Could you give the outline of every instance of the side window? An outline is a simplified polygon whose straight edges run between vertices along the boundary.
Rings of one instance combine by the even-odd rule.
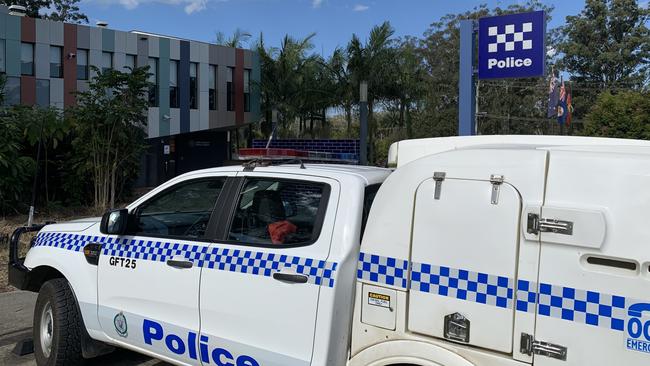
[[[364,203],[362,216],[361,235],[361,240],[364,234],[369,214],[372,204],[381,185],[382,184],[373,184],[375,185],[370,185],[366,187],[364,197]]]
[[[238,203],[229,234],[229,240],[239,241],[243,244],[260,244],[283,245],[307,245],[316,241],[320,233],[329,195],[329,186],[322,183],[304,181],[269,179],[248,179],[240,193]]]
[[[141,235],[159,235],[192,238],[199,238],[203,236],[206,230],[209,219],[217,199],[225,183],[225,178],[209,178],[180,183],[165,191],[146,202],[136,210],[136,232]]]

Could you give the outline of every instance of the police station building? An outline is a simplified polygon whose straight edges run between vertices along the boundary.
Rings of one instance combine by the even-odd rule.
[[[192,170],[220,165],[230,158],[230,134],[259,120],[260,110],[259,88],[254,87],[260,79],[259,55],[252,51],[136,31],[126,32],[109,29],[102,22],[95,27],[29,18],[0,5],[0,72],[6,75],[5,98],[7,104],[16,104],[64,107],[75,105],[75,91],[86,90],[94,72],[88,66],[93,65],[101,69],[150,66],[151,80],[155,85],[149,94],[149,102],[147,131],[150,148],[142,163],[139,186],[154,186],[174,176]]]

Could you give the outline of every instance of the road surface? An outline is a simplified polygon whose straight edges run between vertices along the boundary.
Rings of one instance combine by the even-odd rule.
[[[30,292],[17,291],[13,292],[0,293],[0,365],[15,366],[32,366],[36,365],[33,354],[20,357],[12,353],[16,343],[21,340],[31,338],[32,332],[32,323],[34,307],[36,300],[36,294]],[[132,352],[123,349],[119,349],[110,354],[93,360],[92,364],[96,365],[157,366],[167,365],[166,363]]]

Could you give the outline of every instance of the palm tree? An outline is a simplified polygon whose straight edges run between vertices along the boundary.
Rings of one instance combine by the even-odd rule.
[[[368,81],[368,144],[370,148],[369,155],[369,161],[374,162],[374,148],[373,137],[375,124],[373,117],[373,111],[376,101],[380,100],[387,95],[388,88],[393,76],[391,71],[394,64],[395,56],[395,48],[392,46],[393,42],[391,38],[394,34],[394,30],[388,21],[376,27],[371,30],[369,38],[364,45],[355,33],[352,38],[348,46],[348,55],[349,59],[348,68],[351,72],[354,85],[359,85],[360,81]]]
[[[244,31],[239,28],[234,31],[232,36],[228,38],[224,33],[220,31],[216,33],[216,37],[215,44],[235,48],[242,48],[242,42],[251,37],[249,33]]]

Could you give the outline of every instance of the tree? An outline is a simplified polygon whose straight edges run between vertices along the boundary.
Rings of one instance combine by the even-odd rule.
[[[48,14],[46,18],[54,21],[58,21],[72,23],[88,23],[88,17],[80,11],[79,7],[75,4],[78,4],[80,0],[52,0],[51,8],[53,7],[52,13]]]
[[[609,88],[620,86],[629,86],[638,87],[647,81],[650,55],[650,32],[646,25],[650,16],[650,11],[634,0],[587,0],[584,10],[577,16],[566,16],[566,25],[561,28],[561,39],[558,48],[561,53],[561,64],[572,76],[573,81],[594,83],[596,87]]]
[[[146,115],[148,104],[146,93],[150,85],[148,81],[148,67],[134,69],[125,73],[111,69],[101,73],[96,67],[91,67],[97,75],[92,78],[88,91],[77,93],[78,106],[70,110],[75,136],[73,143],[77,157],[76,166],[80,175],[90,175],[92,179],[95,207],[99,209],[114,207],[122,187],[135,178],[141,155],[145,147],[145,140]]]
[[[24,6],[26,9],[26,15],[35,18],[42,18],[73,23],[88,23],[88,19],[86,15],[82,13],[77,5],[80,0],[0,0],[0,3],[7,6],[16,5]],[[51,9],[53,11],[48,14]],[[42,10],[44,14],[40,14]]]
[[[628,91],[619,93],[615,95],[609,92],[604,92],[600,94],[596,102],[592,107],[586,117],[585,127],[583,133],[588,136],[596,136],[618,138],[641,139],[650,139],[650,94],[643,92]]]
[[[249,38],[251,35],[244,31],[239,28],[237,28],[233,33],[232,37],[227,37],[224,33],[220,31],[216,33],[216,44],[228,47],[237,48],[241,48],[243,41]]]
[[[375,103],[383,98],[388,92],[388,86],[391,81],[391,66],[395,59],[395,53],[392,45],[394,30],[388,21],[383,24],[373,27],[368,39],[364,45],[357,35],[353,35],[352,39],[348,45],[349,62],[348,67],[351,71],[354,85],[358,87],[361,81],[368,81],[368,139],[369,151],[368,158],[370,162],[374,162],[375,158],[374,153],[374,143],[375,123],[373,116]]]

